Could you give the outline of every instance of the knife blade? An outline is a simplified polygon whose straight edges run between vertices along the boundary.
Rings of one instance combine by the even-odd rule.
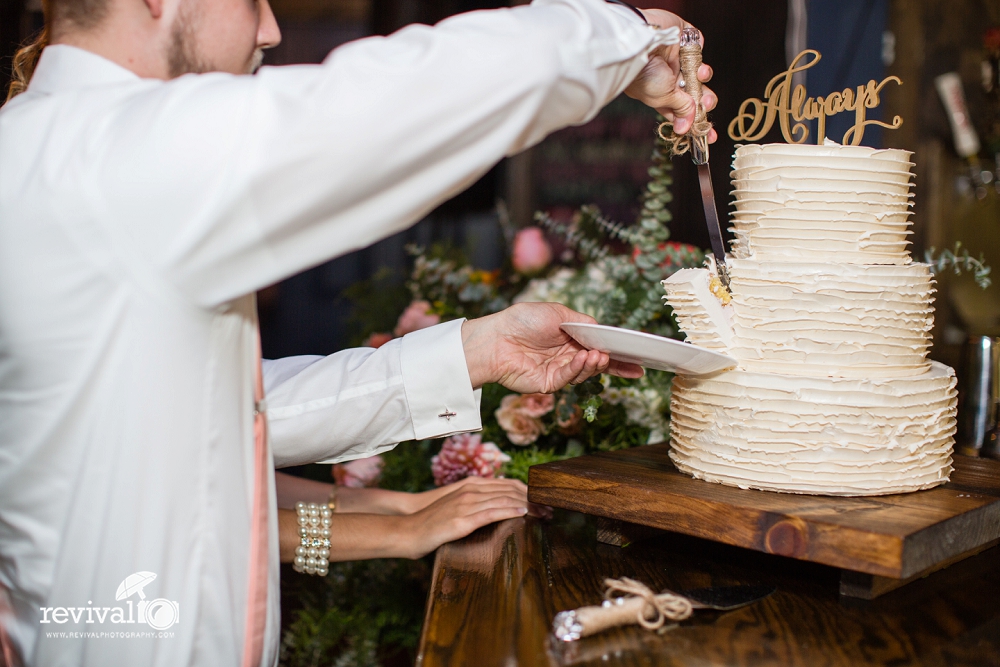
[[[692,158],[698,170],[700,188],[707,227],[719,277],[724,286],[729,289],[729,277],[724,243],[714,193],[709,163],[709,152],[708,137],[704,135],[698,136],[693,133],[694,123],[688,135]],[[701,105],[701,84],[697,77],[697,73],[702,63],[702,51],[700,41],[700,32],[696,29],[688,27],[682,31],[680,39],[680,57],[683,85],[697,105],[696,118],[703,117],[704,112]]]
[[[733,586],[717,586],[680,591],[680,595],[689,599],[696,609],[701,608],[726,611],[737,609],[755,603],[768,597],[777,591],[777,587],[769,585],[756,585],[746,584]]]
[[[697,165],[700,186],[706,222],[720,279],[728,289],[729,285],[728,269],[725,259],[725,247],[722,235],[715,199],[709,164],[707,163]]]

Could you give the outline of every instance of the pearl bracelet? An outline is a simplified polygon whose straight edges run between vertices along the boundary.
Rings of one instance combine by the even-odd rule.
[[[292,565],[295,571],[321,576],[326,576],[329,568],[330,543],[330,530],[332,511],[328,504],[298,502],[296,506],[297,518],[301,543],[296,549],[296,554]]]

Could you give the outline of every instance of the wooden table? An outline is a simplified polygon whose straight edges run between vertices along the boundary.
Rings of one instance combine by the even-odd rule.
[[[644,665],[856,667],[872,665],[974,667],[1000,665],[1000,547],[994,547],[871,602],[839,597],[837,568],[726,545],[674,533],[662,533],[621,548],[596,542],[594,518],[559,510],[553,520],[515,519],[482,529],[463,540],[443,546],[437,554],[417,664],[423,666]],[[631,626],[565,645],[551,639],[548,631],[556,612],[601,601],[604,577],[635,577],[653,588],[679,590],[714,585],[762,583],[778,586],[778,593],[752,606],[726,613],[697,611],[695,617],[660,635]]]

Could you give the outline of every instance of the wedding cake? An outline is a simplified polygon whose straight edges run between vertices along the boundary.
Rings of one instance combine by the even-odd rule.
[[[735,237],[727,263],[731,282],[727,293],[711,268],[679,271],[663,283],[678,323],[692,343],[729,354],[739,361],[736,369],[702,377],[676,376],[671,401],[671,457],[681,471],[706,480],[747,488],[826,495],[880,495],[925,489],[948,481],[956,422],[955,376],[952,369],[927,359],[933,320],[934,279],[927,264],[912,262],[907,249],[912,192],[910,152],[828,144],[821,145],[743,145],[736,150],[732,173],[736,211],[732,220]]]

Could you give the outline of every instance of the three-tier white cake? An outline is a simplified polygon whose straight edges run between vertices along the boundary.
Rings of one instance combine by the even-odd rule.
[[[739,146],[732,171],[736,211],[733,220],[734,241],[729,259],[731,303],[724,303],[710,269],[682,270],[664,282],[668,300],[691,343],[726,352],[740,361],[737,369],[703,377],[675,377],[671,402],[671,456],[679,469],[698,478],[737,486],[788,492],[836,495],[880,495],[928,488],[948,481],[957,419],[954,370],[927,359],[933,320],[934,279],[927,265],[912,262],[907,248],[912,178],[909,152],[827,144],[822,146],[777,144]]]

